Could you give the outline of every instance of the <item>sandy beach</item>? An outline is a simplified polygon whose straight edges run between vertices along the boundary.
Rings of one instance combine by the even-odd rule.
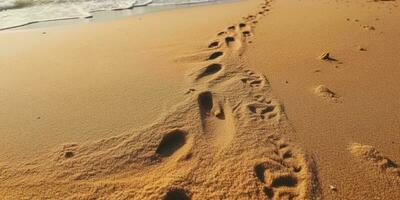
[[[0,31],[0,199],[260,199],[385,199],[389,200],[400,199],[400,9],[398,1],[266,0],[248,0],[166,10],[112,20],[61,26]]]

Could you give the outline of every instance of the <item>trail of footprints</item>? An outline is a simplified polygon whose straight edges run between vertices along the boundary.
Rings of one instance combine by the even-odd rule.
[[[225,56],[237,57],[241,55],[241,52],[254,34],[253,30],[259,19],[269,11],[268,2],[261,5],[261,9],[255,14],[244,17],[242,22],[229,26],[224,30],[217,33],[217,38],[208,44],[209,55],[203,62],[209,63],[198,71],[194,79],[196,85],[200,82],[207,83],[219,78],[223,79],[228,70],[239,75],[240,79],[237,79],[250,91],[255,91],[249,103],[244,103],[239,111],[235,108],[227,110],[225,106],[216,102],[211,91],[206,91],[198,93],[198,102],[201,118],[201,122],[204,130],[214,130],[215,134],[221,134],[225,143],[230,141],[228,138],[232,139],[235,130],[229,130],[224,133],[221,129],[228,127],[219,125],[210,128],[209,120],[215,120],[229,125],[229,127],[234,127],[233,120],[226,120],[232,117],[232,112],[243,112],[249,114],[251,120],[262,122],[279,120],[283,112],[281,105],[275,100],[268,98],[263,94],[270,85],[266,77],[251,70],[238,67],[235,69],[228,69],[224,66],[222,61]],[[273,147],[273,155],[265,158],[263,162],[256,163],[253,168],[254,177],[266,199],[313,199],[314,195],[309,193],[317,183],[310,183],[314,177],[309,177],[310,167],[303,155],[295,148],[287,142],[279,135],[274,135],[268,140]],[[185,145],[187,133],[180,130],[174,130],[163,137],[156,151],[156,153],[162,157],[169,157]],[[389,160],[380,156],[366,158],[372,160],[385,170],[400,176],[399,168]],[[164,199],[190,199],[189,192],[178,188],[171,188],[167,193]]]
[[[206,61],[217,61],[224,57],[227,54],[239,54],[247,40],[249,38],[253,35],[252,29],[259,18],[261,14],[254,15],[250,15],[244,18],[244,22],[234,25],[227,27],[225,31],[220,31],[217,35],[217,39],[209,43],[208,48],[211,52]],[[256,75],[248,69],[244,71],[247,76],[241,79],[243,83],[248,84],[253,87],[262,86],[266,84],[267,80],[263,75]],[[200,69],[195,80],[218,73],[223,68],[221,64],[217,62],[214,62],[203,68]],[[263,4],[262,9],[264,9],[258,13],[264,14],[268,10],[266,4]]]
[[[268,159],[264,162],[254,165],[254,172],[255,178],[259,181],[262,186],[262,190],[266,198],[271,199],[305,199],[304,193],[307,189],[302,182],[306,180],[300,176],[301,172],[307,168],[306,163],[302,159],[297,157],[295,150],[278,136],[270,141],[274,146],[275,159]],[[264,15],[269,10],[266,3],[261,6],[261,10],[257,12],[257,14],[244,17],[244,21],[236,25],[229,26],[224,30],[217,33],[217,39],[211,42],[208,47],[212,52],[206,61],[217,61],[227,54],[237,56],[239,51],[242,49],[246,42],[253,34],[252,30],[260,17]],[[280,104],[271,99],[267,99],[262,93],[253,96],[252,102],[243,106],[247,113],[251,115],[254,120],[273,120],[280,117],[282,110]],[[257,90],[261,91],[270,85],[265,76],[248,69],[236,69],[238,73],[243,77],[239,79],[250,90]],[[223,71],[224,67],[218,62],[214,62],[203,68],[197,74],[196,81],[206,77],[211,77]],[[204,92],[199,94],[199,104],[201,115],[206,115],[205,113],[211,113],[213,109],[212,92]],[[225,118],[223,109],[219,108],[214,115],[221,120]]]
[[[228,27],[217,34],[217,38],[209,43],[207,50],[208,56],[202,58],[199,62],[206,65],[189,75],[193,83],[186,95],[196,95],[201,124],[204,134],[208,134],[214,143],[213,148],[225,148],[233,139],[236,133],[235,126],[235,117],[238,113],[251,116],[244,120],[255,121],[263,129],[271,124],[265,122],[275,122],[281,118],[283,112],[281,106],[276,100],[269,98],[266,94],[269,90],[270,85],[266,77],[251,70],[239,66],[225,65],[230,61],[236,62],[249,39],[254,35],[253,30],[261,17],[268,11],[268,0],[261,5],[261,9],[255,14],[244,17],[242,22]],[[308,189],[306,181],[308,166],[303,156],[279,134],[272,134],[272,138],[268,138],[269,144],[273,146],[273,155],[260,158],[265,161],[257,163],[253,166],[254,181],[263,195],[261,199],[313,199],[307,194]],[[179,158],[174,160],[191,160],[191,150],[193,146],[193,136],[190,131],[185,129],[185,124],[168,129],[165,134],[158,136],[155,151],[149,158],[156,163],[172,158]],[[214,87],[203,87],[216,80],[233,83],[229,86],[240,87],[250,95],[235,97],[237,105],[232,106],[224,100],[223,94],[216,94],[211,91]],[[163,199],[191,199],[192,194],[186,189],[174,186],[166,189]],[[64,157],[71,159],[76,155],[72,154]],[[233,59],[223,59],[228,56]]]

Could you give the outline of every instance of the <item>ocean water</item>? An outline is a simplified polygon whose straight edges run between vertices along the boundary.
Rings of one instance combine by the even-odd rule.
[[[93,17],[93,12],[104,11],[128,9],[133,9],[136,7],[151,6],[175,5],[201,3],[204,2],[217,1],[215,0],[0,0],[0,30],[12,28],[34,23],[41,22],[68,19],[85,18],[89,18]]]

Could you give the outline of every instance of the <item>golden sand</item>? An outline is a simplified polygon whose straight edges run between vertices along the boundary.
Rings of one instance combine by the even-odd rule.
[[[0,196],[5,199],[274,199],[400,199],[399,151],[400,71],[400,43],[398,21],[400,12],[397,1],[373,2],[357,1],[271,1],[251,0],[233,3],[172,10],[113,21],[93,24],[0,33],[0,54],[0,122]]]

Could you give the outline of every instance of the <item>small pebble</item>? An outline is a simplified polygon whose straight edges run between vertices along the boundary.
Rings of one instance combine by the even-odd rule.
[[[366,51],[366,49],[360,46],[358,48],[359,51]]]
[[[332,60],[332,59],[329,52],[324,52],[326,53],[322,53],[318,58],[321,60]]]

